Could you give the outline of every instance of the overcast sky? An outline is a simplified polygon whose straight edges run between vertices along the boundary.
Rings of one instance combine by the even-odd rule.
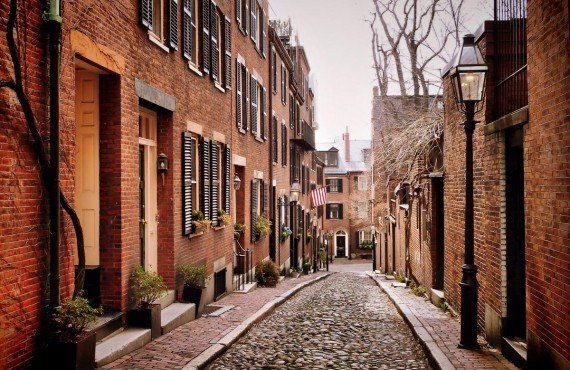
[[[373,9],[372,0],[270,0],[270,19],[284,19],[291,18],[294,30],[298,33],[300,42],[306,49],[313,75],[317,83],[316,89],[319,129],[317,133],[317,142],[330,141],[333,137],[338,136],[348,127],[352,139],[370,139],[370,129],[372,88],[375,84],[372,63],[369,26],[364,20],[370,16]],[[490,3],[490,0],[466,0],[467,6],[470,14],[476,13],[467,26],[473,31],[487,15],[478,13],[482,3]]]

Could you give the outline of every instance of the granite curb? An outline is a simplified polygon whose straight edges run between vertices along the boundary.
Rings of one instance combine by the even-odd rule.
[[[436,369],[445,370],[452,370],[456,368],[431,336],[428,331],[418,319],[411,311],[407,305],[402,302],[400,298],[392,293],[388,285],[390,281],[384,282],[380,281],[372,272],[365,273],[377,284],[384,293],[386,293],[401,315],[406,323],[411,329],[413,334],[419,341],[428,356],[430,364]]]
[[[183,367],[183,370],[195,370],[204,369],[225,352],[230,346],[247,333],[252,326],[264,318],[283,303],[294,296],[299,291],[306,287],[324,279],[333,274],[329,272],[310,280],[297,285],[291,289],[277,296],[262,307],[258,311],[248,318],[227,334],[213,344],[197,356],[192,359],[187,365]]]

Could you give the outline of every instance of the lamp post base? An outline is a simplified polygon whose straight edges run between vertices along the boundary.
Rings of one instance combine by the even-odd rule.
[[[459,348],[472,349],[480,348],[477,339],[477,290],[478,284],[476,276],[477,272],[477,267],[472,264],[464,264],[462,267],[463,275],[462,280],[459,284],[461,287],[461,335]]]

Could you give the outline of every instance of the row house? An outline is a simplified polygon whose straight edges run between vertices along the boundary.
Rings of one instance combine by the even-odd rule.
[[[106,319],[116,328],[126,325],[126,313],[133,307],[129,285],[131,274],[139,265],[164,277],[171,297],[182,289],[175,270],[182,265],[204,266],[210,276],[198,313],[204,305],[237,288],[237,277],[251,271],[258,261],[270,258],[287,270],[294,260],[313,259],[323,224],[309,200],[310,189],[322,183],[322,169],[314,159],[314,92],[309,83],[310,70],[303,47],[282,41],[268,23],[268,0],[245,0],[218,2],[207,0],[133,0],[126,2],[102,2],[94,5],[81,2],[61,1],[62,27],[59,103],[62,192],[77,211],[84,232],[86,259],[85,295],[94,306],[104,306]],[[0,297],[3,307],[0,328],[0,368],[30,367],[42,344],[48,297],[48,228],[47,195],[38,170],[37,158],[18,102],[8,89],[0,89],[0,151],[3,157],[0,167],[0,255],[2,261]],[[17,29],[26,34],[19,47],[24,68],[23,81],[42,135],[49,136],[47,39],[43,19],[44,1],[18,2]],[[73,292],[78,255],[71,221],[63,214],[60,253],[60,293],[64,302]],[[298,225],[296,231],[304,236],[294,243],[280,240],[280,224]],[[268,238],[258,237],[255,226],[261,216],[273,221],[274,229]],[[0,33],[5,34],[9,3],[0,4]],[[192,222],[203,215],[212,227],[199,231]],[[12,65],[4,45],[0,47],[1,68]],[[245,232],[234,238],[234,223],[244,224]],[[292,203],[291,189],[299,184],[300,196]],[[7,80],[14,71],[0,69],[0,77]],[[221,219],[224,214],[232,216],[227,225]],[[294,117],[290,112],[291,103],[296,109]],[[280,69],[274,75],[272,63]]]
[[[568,188],[568,116],[570,76],[568,72],[569,6],[567,1],[518,0],[509,2],[495,2],[494,21],[485,21],[475,34],[475,40],[489,68],[481,110],[475,115],[478,122],[473,136],[474,180],[475,264],[478,269],[478,331],[495,347],[519,367],[568,369],[570,354],[568,325],[564,324],[569,311],[565,295],[569,281]],[[383,261],[382,270],[387,273],[399,272],[427,287],[433,301],[444,299],[447,306],[458,313],[461,308],[461,279],[464,260],[465,152],[464,114],[457,108],[448,67],[444,71],[444,128],[441,158],[429,159],[442,164],[425,173],[417,188],[402,183],[393,193],[394,206],[387,206],[389,219],[394,208],[406,204],[413,204],[402,219],[395,218],[384,231],[396,249],[396,256],[403,256],[401,262]],[[411,223],[408,251],[390,238],[405,240],[406,236],[397,226],[402,221]],[[383,241],[376,250],[383,260]],[[406,255],[410,263],[406,266]]]
[[[330,247],[330,251],[333,258],[372,258],[373,228],[372,204],[371,151],[371,140],[351,140],[347,129],[341,139],[328,143],[319,143],[317,155],[324,163],[325,185],[327,189],[327,202],[325,210],[324,227]]]

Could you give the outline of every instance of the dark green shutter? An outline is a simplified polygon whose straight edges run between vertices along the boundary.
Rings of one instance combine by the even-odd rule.
[[[213,225],[218,226],[218,217],[220,189],[219,166],[220,161],[219,148],[219,144],[215,141],[210,142],[210,188],[211,186],[210,193],[210,205],[211,209],[210,214]]]
[[[250,198],[251,204],[250,203],[251,221],[251,241],[254,242],[256,241],[255,234],[255,226],[257,221],[258,207],[259,184],[257,180],[251,180],[251,194]]]
[[[232,85],[232,65],[231,60],[232,50],[231,27],[231,22],[229,18],[225,17],[224,28],[224,47],[225,51],[224,56],[225,88],[229,90]]]
[[[258,110],[257,87],[257,81],[253,75],[250,75],[250,121],[251,133],[255,135],[257,134],[257,117]]]
[[[343,180],[341,179],[336,180],[338,181],[338,191],[339,193],[343,193]]]
[[[281,129],[281,142],[282,148],[281,152],[282,154],[282,165],[285,166],[287,165],[287,139],[287,126],[284,124],[282,124]]]
[[[210,141],[204,138],[202,141],[201,155],[202,165],[201,192],[202,204],[201,208],[206,219],[211,220],[210,207],[211,207],[210,196],[211,196],[210,192],[211,188],[210,179]]]
[[[262,203],[263,207],[263,214],[267,219],[269,216],[269,184],[264,181],[262,181],[263,191]]]
[[[149,30],[153,30],[153,0],[141,0],[140,3],[140,10],[141,22],[143,26],[144,27]]]
[[[220,70],[219,50],[220,46],[219,33],[219,25],[220,27],[219,17],[220,17],[216,6],[214,2],[211,2],[210,11],[210,36],[211,70],[211,76],[214,81],[218,81],[220,76],[219,74]]]
[[[326,204],[326,219],[330,219],[331,218],[330,215],[330,204]]]
[[[192,155],[195,153],[195,143],[189,132],[183,132],[182,135],[182,201],[183,235],[189,235],[192,231],[192,213],[193,209],[192,198],[192,173],[195,160]]]
[[[202,20],[202,69],[204,73],[209,74],[210,72],[211,51],[210,48],[210,0],[202,0],[201,4]]]
[[[231,150],[230,145],[226,145],[225,152],[224,174],[225,180],[224,185],[225,189],[224,190],[225,194],[224,199],[224,209],[225,213],[229,214],[231,206],[231,198],[230,200],[232,183],[231,176]]]
[[[240,62],[236,58],[236,122],[238,129],[243,129],[243,110],[244,108],[242,103],[243,101],[243,93],[244,93],[243,89],[242,70],[242,66]]]
[[[235,10],[236,22],[241,29],[242,25],[241,27],[242,14],[242,1],[244,0],[235,0]]]
[[[343,219],[343,204],[340,204],[338,205],[339,209],[339,215],[338,219]]]
[[[183,57],[187,60],[191,60],[193,53],[193,27],[192,23],[194,8],[192,5],[194,0],[183,0],[182,21],[182,47]]]
[[[267,127],[268,121],[267,100],[267,91],[265,87],[260,88],[261,96],[262,111],[261,124],[261,136],[263,140],[267,140]]]
[[[179,39],[178,34],[178,0],[169,0],[169,39],[170,47],[175,50],[178,50],[178,43]]]

